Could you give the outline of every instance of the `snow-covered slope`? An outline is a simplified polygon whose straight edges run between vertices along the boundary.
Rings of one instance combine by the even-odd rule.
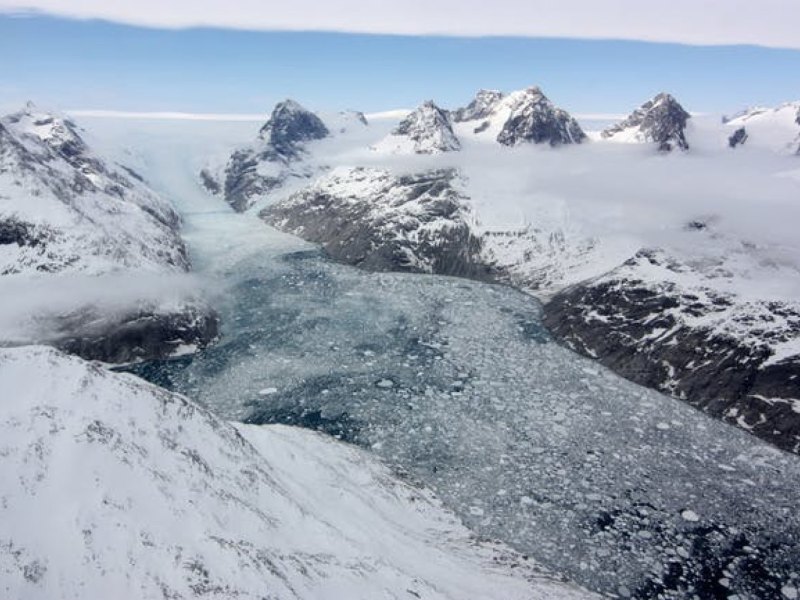
[[[89,146],[71,120],[38,109],[30,103],[23,110],[0,119],[0,278],[5,292],[0,299],[0,345],[27,343],[50,343],[89,358],[118,362],[165,356],[210,342],[217,334],[216,316],[187,284],[189,263],[180,231],[180,218],[169,203],[149,188],[139,174],[102,157]]]
[[[484,139],[493,139],[505,146],[513,146],[523,143],[546,143],[552,146],[567,144],[580,143],[587,138],[577,121],[564,110],[556,107],[537,86],[517,91],[504,96],[500,92],[479,91],[474,100],[466,107],[454,111],[458,121],[472,129],[472,133]]]
[[[626,119],[620,123],[603,131],[600,137],[616,142],[639,143],[651,143],[656,145],[659,151],[668,152],[676,147],[682,150],[688,150],[689,146],[685,132],[690,115],[678,102],[674,97],[666,93],[660,93],[637,109]]]
[[[185,249],[178,232],[179,218],[170,205],[148,188],[136,173],[105,161],[88,147],[71,121],[60,116],[42,111],[29,103],[23,110],[0,119],[0,274],[72,272],[94,274],[124,269],[183,272],[189,268]]]
[[[114,374],[98,366],[39,346],[0,351],[0,387],[5,393],[0,410],[0,477],[4,483],[0,496],[0,588],[4,597],[48,600],[99,598],[175,599],[198,598],[432,598],[496,598],[543,599],[587,597],[581,590],[552,580],[528,560],[502,546],[477,540],[427,492],[395,480],[387,469],[361,451],[314,433],[289,428],[230,425],[190,401],[127,375]]]
[[[432,101],[427,101],[406,117],[400,123],[387,137],[374,146],[374,150],[396,154],[435,154],[459,150],[461,146],[460,142],[454,133],[449,115]]]
[[[787,103],[775,108],[756,108],[748,109],[730,118],[725,118],[725,124],[732,136],[738,131],[744,132],[739,136],[746,136],[746,140],[740,140],[738,145],[743,144],[776,151],[781,153],[800,154],[800,101]]]

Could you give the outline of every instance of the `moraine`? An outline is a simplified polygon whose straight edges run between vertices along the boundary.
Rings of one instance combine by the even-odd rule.
[[[775,597],[800,585],[800,521],[796,509],[800,495],[800,464],[796,458],[708,417],[682,403],[636,385],[552,342],[541,322],[541,309],[530,297],[506,287],[438,276],[366,273],[327,259],[317,248],[270,228],[249,214],[237,214],[200,189],[177,135],[150,142],[149,174],[153,184],[175,201],[186,222],[186,237],[196,269],[212,282],[223,323],[221,343],[192,358],[144,364],[135,370],[152,381],[192,396],[225,418],[259,423],[281,422],[321,429],[371,450],[395,468],[428,485],[477,533],[503,540],[589,588],[624,597]]]

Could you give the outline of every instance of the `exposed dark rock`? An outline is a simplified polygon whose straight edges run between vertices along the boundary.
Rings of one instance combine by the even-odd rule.
[[[270,151],[260,157],[251,150],[240,150],[233,153],[225,170],[225,176],[224,192],[226,201],[236,210],[241,212],[249,208],[258,196],[263,195],[280,186],[284,180],[283,176],[270,176],[258,174],[258,167],[261,160],[269,162],[283,162],[279,155],[271,155]]]
[[[59,324],[62,334],[50,341],[53,346],[86,359],[116,364],[167,358],[184,346],[193,346],[202,349],[218,338],[218,316],[210,308],[202,306],[188,306],[180,312],[162,313],[145,310],[123,316],[98,315],[91,310],[63,317]]]
[[[268,143],[277,154],[287,159],[296,157],[301,143],[326,138],[330,133],[321,119],[293,100],[288,99],[277,104],[274,109],[269,120],[260,130],[259,137]]]
[[[661,152],[669,152],[675,147],[685,150],[690,148],[685,136],[686,125],[691,116],[677,101],[674,97],[666,93],[661,93],[637,109],[626,119],[620,123],[603,131],[601,135],[605,138],[611,138],[629,130],[634,130],[637,138],[644,142],[655,143]]]
[[[748,135],[744,126],[738,129],[730,136],[728,141],[731,148],[735,148],[740,145],[742,145],[747,141]]]
[[[251,207],[257,198],[266,194],[283,184],[288,176],[308,176],[293,170],[292,164],[302,159],[305,143],[327,137],[330,133],[320,118],[292,100],[287,100],[276,105],[269,119],[259,132],[259,142],[253,146],[238,149],[231,156],[226,166],[224,183],[222,187],[206,169],[200,172],[202,184],[214,194],[216,189],[221,189],[227,202],[236,210],[241,212]]]
[[[538,87],[526,89],[512,106],[511,113],[497,137],[497,141],[503,145],[512,146],[525,142],[540,143],[547,143],[553,146],[564,144],[580,143],[587,138],[578,122],[562,109],[555,107]]]
[[[218,195],[222,190],[220,183],[213,177],[207,169],[203,169],[200,173],[201,182],[205,189],[210,193],[214,195]]]
[[[800,315],[789,306],[773,303],[762,317],[743,316],[741,325],[750,327],[765,342],[755,346],[743,336],[735,337],[706,327],[689,325],[680,316],[698,317],[720,313],[730,306],[731,300],[723,295],[709,295],[710,301],[687,294],[670,285],[657,286],[640,280],[614,277],[613,272],[609,276],[572,287],[556,295],[545,307],[545,324],[571,348],[594,358],[628,379],[678,397],[711,415],[741,427],[785,450],[800,453],[800,355],[777,362],[771,361],[770,344],[800,337]],[[772,332],[754,321],[764,319],[764,324],[782,317],[788,325],[784,330]],[[631,261],[662,260],[654,254],[641,253]]]
[[[461,145],[452,128],[449,115],[432,101],[427,101],[406,117],[391,134],[398,136],[405,136],[414,142],[414,151],[419,154],[429,154],[460,150]]]
[[[4,220],[0,220],[0,245],[6,245],[15,244],[19,246],[38,246],[44,242],[43,236],[37,233],[34,225],[20,221],[14,218],[9,218]]]
[[[472,231],[467,218],[467,211],[458,192],[452,186],[453,170],[436,171],[400,177],[393,176],[384,171],[358,168],[330,176],[284,201],[271,206],[259,214],[264,220],[279,228],[321,245],[333,258],[370,270],[426,272],[484,279],[490,279],[493,273],[481,260],[482,241]],[[370,192],[348,192],[348,185],[354,190],[370,189]]]
[[[454,110],[451,114],[453,121],[458,122],[487,119],[496,108],[498,103],[506,96],[502,92],[493,90],[479,90],[474,99],[465,107]]]

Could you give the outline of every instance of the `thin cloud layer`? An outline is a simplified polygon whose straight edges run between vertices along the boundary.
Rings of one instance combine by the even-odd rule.
[[[135,2],[109,2],[105,0],[0,0],[0,12],[11,13],[41,12],[64,17],[84,19],[94,18],[135,25],[165,28],[181,28],[203,26],[252,30],[305,30],[384,34],[478,36],[530,36],[637,40],[705,45],[744,44],[800,49],[800,0],[673,0],[656,4],[634,0],[434,0],[294,0],[290,2],[266,2],[262,0],[139,0]]]

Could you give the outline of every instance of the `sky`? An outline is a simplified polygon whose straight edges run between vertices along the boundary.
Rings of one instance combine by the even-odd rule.
[[[37,0],[26,6],[0,0],[0,108],[6,109],[29,99],[45,106],[67,110],[174,111],[198,113],[267,113],[277,101],[289,96],[316,110],[358,109],[367,112],[413,107],[430,98],[447,108],[466,104],[478,88],[511,90],[538,84],[555,103],[575,113],[625,113],[660,91],[670,91],[691,111],[727,113],[752,105],[773,105],[800,98],[800,33],[793,33],[800,18],[800,0],[760,0],[758,10],[748,12],[740,0],[673,0],[666,9],[628,0],[495,0],[487,12],[487,2],[439,0],[431,10],[418,0],[386,2],[293,0],[294,11],[280,11],[268,3],[244,0],[155,3]],[[563,8],[585,8],[583,18],[566,19]],[[300,7],[313,4],[320,10],[299,20]],[[680,17],[685,26],[664,27]],[[450,8],[448,19],[439,13]],[[542,32],[560,37],[541,37]]]

